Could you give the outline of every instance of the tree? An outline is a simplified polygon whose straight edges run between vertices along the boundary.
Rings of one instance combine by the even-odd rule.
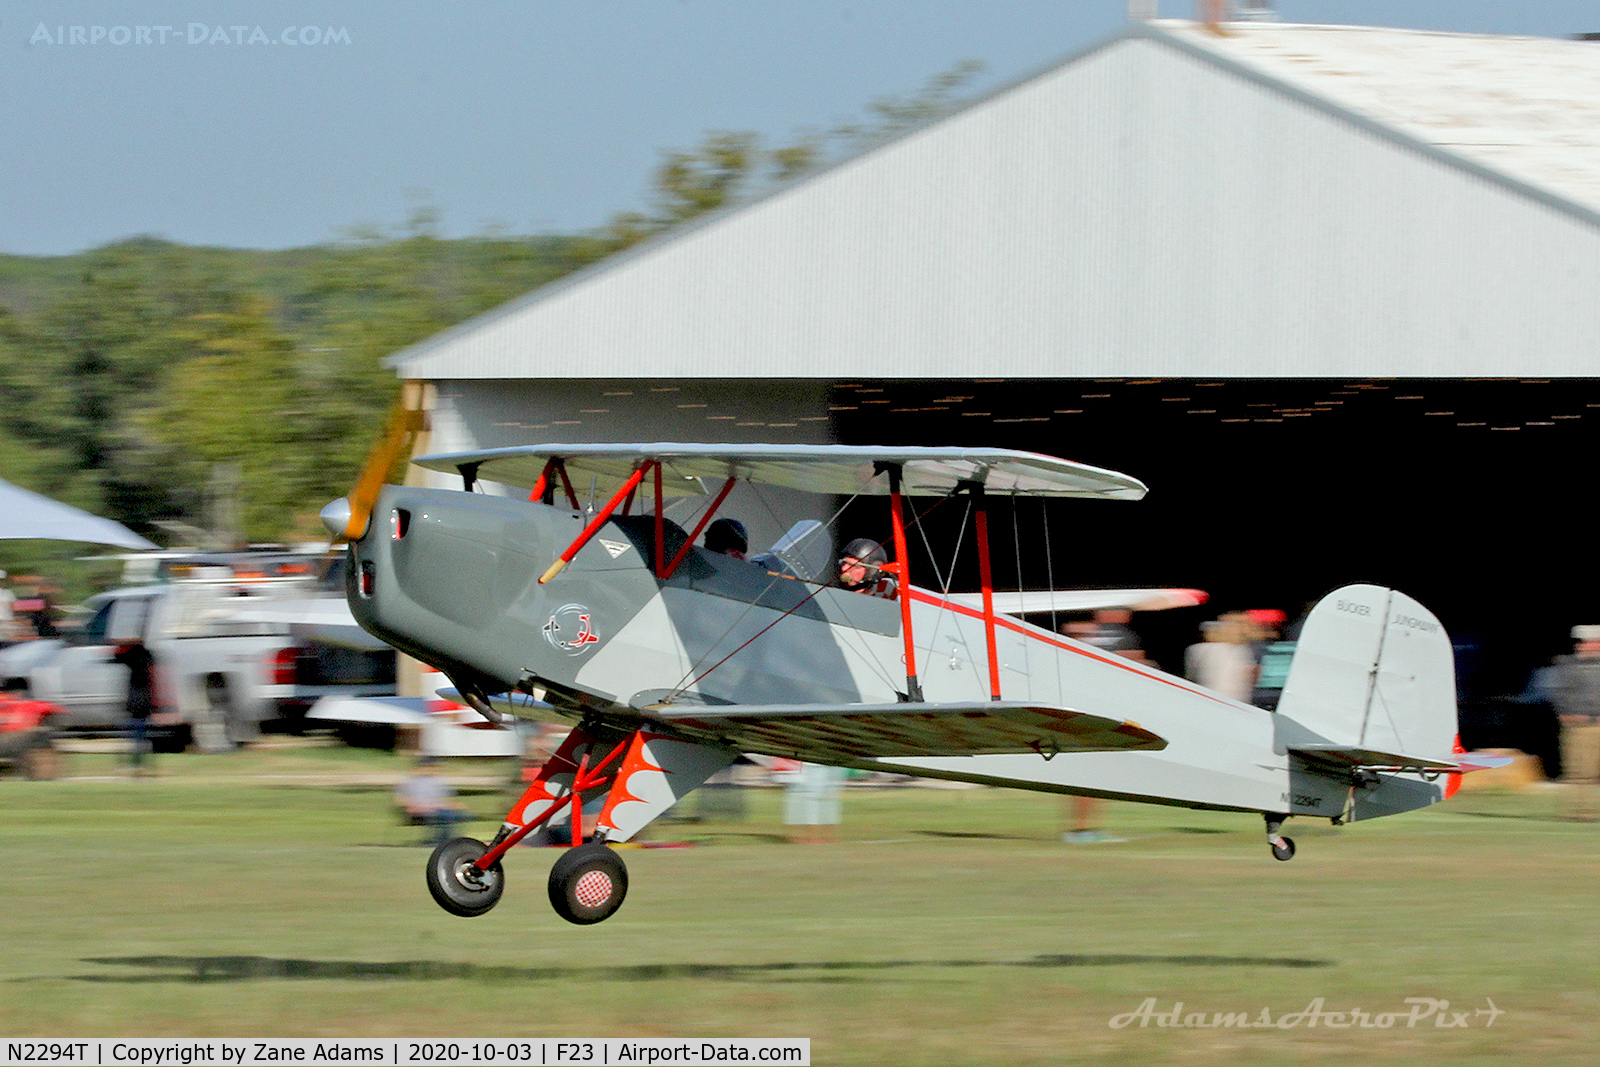
[[[229,310],[191,316],[178,337],[191,351],[168,381],[163,400],[144,414],[139,426],[159,450],[160,462],[191,488],[188,512],[216,514],[225,501],[215,499],[218,489],[236,483],[239,532],[246,540],[275,540],[293,533],[297,516],[312,502],[336,497],[347,481],[337,464],[328,463],[329,440],[324,437],[323,389],[307,374],[293,340],[276,330],[270,303],[260,296],[244,295]]]

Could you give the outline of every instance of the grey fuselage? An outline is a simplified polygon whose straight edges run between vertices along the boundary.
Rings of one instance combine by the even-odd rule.
[[[609,520],[560,574],[540,585],[539,578],[589,521],[572,510],[490,495],[390,486],[383,490],[365,537],[352,545],[350,602],[360,624],[389,643],[488,693],[535,684],[572,712],[628,717],[634,709],[665,699],[736,705],[893,703],[907,689],[898,603],[770,573],[763,566],[692,548],[668,581],[653,574],[654,518],[647,516]],[[1296,734],[1293,723],[1144,665],[1002,615],[996,633],[1003,699],[1053,705],[1136,723],[1168,740],[1162,751],[956,756],[907,755],[878,762],[920,773],[1018,787],[1198,807],[1336,816],[1345,791],[1329,780],[1295,772],[1283,738]],[[912,626],[920,684],[928,702],[986,702],[990,689],[983,615],[912,587]],[[683,544],[683,532],[668,523],[667,559]]]

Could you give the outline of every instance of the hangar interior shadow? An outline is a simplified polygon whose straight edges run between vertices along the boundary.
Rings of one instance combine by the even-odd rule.
[[[1229,610],[1276,608],[1294,617],[1308,604],[1346,583],[1370,582],[1402,590],[1435,611],[1457,643],[1463,744],[1519,748],[1542,756],[1547,774],[1560,772],[1554,714],[1522,698],[1532,671],[1569,649],[1572,625],[1600,622],[1600,590],[1586,553],[1600,379],[904,379],[835,381],[746,379],[586,380],[541,384],[540,424],[516,423],[517,433],[608,440],[646,428],[668,439],[726,441],[835,441],[846,444],[999,446],[1041,452],[1129,473],[1150,486],[1140,502],[990,500],[990,521],[997,588],[1195,586],[1211,596],[1202,608],[1140,614],[1133,623],[1155,663],[1176,672],[1201,622]],[[966,509],[964,502],[920,500],[932,555],[916,530],[911,539],[913,581],[938,588]],[[860,536],[888,540],[888,511],[876,497],[847,505],[835,530],[836,544]],[[793,521],[778,493],[754,492],[724,512],[781,532]],[[969,534],[953,567],[952,589],[978,589],[975,551]]]
[[[124,984],[167,982],[205,983],[261,980],[350,979],[429,981],[447,979],[535,981],[572,978],[620,981],[649,981],[695,978],[729,981],[796,980],[829,981],[854,974],[871,981],[871,972],[917,968],[952,969],[977,967],[1058,968],[1154,965],[1205,968],[1261,967],[1299,969],[1333,966],[1336,961],[1301,957],[1127,954],[1042,954],[1019,959],[784,961],[748,963],[674,963],[579,967],[527,967],[487,965],[456,961],[422,960],[379,961],[317,960],[255,956],[129,956],[85,958],[84,963],[141,968],[139,973],[73,975],[72,979],[86,982]]]
[[[1204,608],[1142,614],[1134,622],[1154,660],[1176,670],[1201,621],[1228,609],[1279,608],[1291,617],[1325,593],[1350,582],[1372,582],[1405,591],[1436,612],[1458,645],[1462,700],[1521,692],[1532,669],[1571,649],[1570,628],[1600,619],[1589,507],[1600,404],[1600,379],[1050,380],[899,380],[835,383],[828,396],[834,439],[847,444],[950,444],[1015,448],[1051,454],[1132,474],[1150,487],[1140,502],[991,500],[991,522],[997,588],[1185,586],[1211,594]],[[880,503],[862,500],[848,508],[840,537],[882,536],[887,520]],[[926,517],[935,554],[947,555],[962,517],[960,506],[946,503]],[[956,587],[978,587],[970,536],[957,563]],[[913,537],[912,564],[920,584],[931,584],[928,554]]]

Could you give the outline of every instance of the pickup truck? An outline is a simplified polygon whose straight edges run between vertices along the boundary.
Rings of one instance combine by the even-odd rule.
[[[162,747],[181,748],[193,742],[212,751],[254,739],[264,722],[295,722],[322,696],[381,696],[395,693],[395,652],[359,630],[342,596],[322,594],[307,581],[272,579],[243,582],[231,577],[194,579],[102,592],[85,603],[87,624],[60,639],[27,641],[0,651],[0,682],[20,677],[33,697],[65,708],[54,725],[63,729],[111,729],[124,725],[128,670],[111,659],[118,645],[140,637],[154,657],[157,710],[168,723]]]

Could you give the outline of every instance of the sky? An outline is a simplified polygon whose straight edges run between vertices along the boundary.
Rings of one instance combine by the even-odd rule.
[[[195,244],[278,249],[335,240],[355,226],[397,228],[419,207],[436,210],[444,234],[579,232],[646,203],[650,173],[664,150],[694,147],[711,130],[751,130],[775,144],[863,117],[872,99],[911,96],[932,76],[970,59],[985,65],[971,92],[1011,83],[1115,35],[1126,26],[1128,0],[481,0],[473,4],[278,0],[2,1],[0,21],[0,253],[62,255],[144,233]],[[1589,0],[1276,0],[1281,20],[1563,37],[1600,30],[1600,6]],[[1161,17],[1193,17],[1195,0],[1160,0]]]

